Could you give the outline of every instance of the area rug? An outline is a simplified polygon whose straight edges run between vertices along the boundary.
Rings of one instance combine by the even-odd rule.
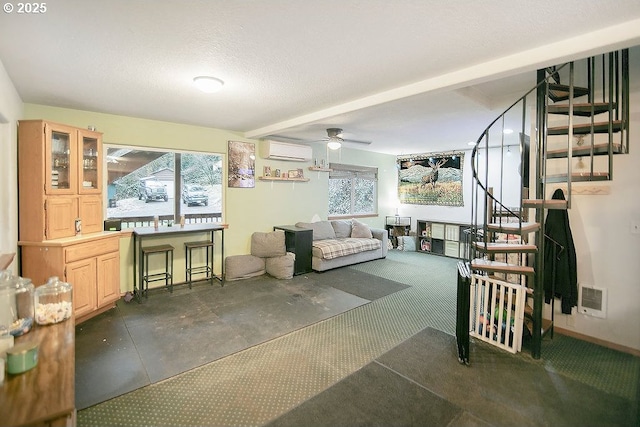
[[[339,269],[331,270],[321,273],[320,277],[330,286],[356,296],[372,301],[402,290],[409,288],[410,286],[405,284],[390,280],[354,269],[349,268],[345,269]]]

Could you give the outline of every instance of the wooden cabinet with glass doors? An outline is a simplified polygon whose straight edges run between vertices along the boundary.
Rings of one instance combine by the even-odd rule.
[[[102,135],[96,132],[41,120],[25,120],[18,123],[18,188],[19,210],[19,245],[21,249],[21,275],[31,278],[36,286],[43,285],[50,276],[57,276],[73,285],[73,302],[76,322],[80,322],[112,307],[120,296],[119,233],[103,231],[102,178]]]
[[[73,236],[77,234],[76,227],[80,225],[82,234],[102,231],[102,137],[101,133],[40,120],[19,121],[18,130],[19,204],[20,214],[19,240],[27,241],[41,241]]]

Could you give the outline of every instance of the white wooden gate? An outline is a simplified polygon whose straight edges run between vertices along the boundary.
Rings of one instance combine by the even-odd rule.
[[[526,298],[526,288],[519,284],[510,283],[493,277],[472,274],[470,294],[470,335],[512,353],[521,351],[525,302]]]

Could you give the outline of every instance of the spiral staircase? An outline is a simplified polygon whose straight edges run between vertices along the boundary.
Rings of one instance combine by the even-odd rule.
[[[590,185],[575,183],[612,180],[614,176],[614,156],[629,153],[629,67],[628,50],[622,50],[539,70],[536,75],[538,84],[514,103],[488,126],[477,140],[472,151],[472,216],[469,234],[470,247],[468,259],[459,264],[458,314],[457,329],[460,362],[469,363],[469,335],[512,352],[521,351],[523,336],[530,338],[531,356],[536,359],[541,358],[541,341],[547,334],[553,336],[555,298],[550,298],[550,307],[545,310],[545,266],[545,252],[566,250],[545,233],[545,221],[549,210],[570,210],[573,193]],[[505,157],[512,151],[519,153],[519,186],[503,172]],[[506,127],[517,130],[517,143],[510,142],[505,132]],[[550,198],[550,194],[559,188],[563,189],[564,199]],[[553,277],[546,277],[547,283],[553,283]]]

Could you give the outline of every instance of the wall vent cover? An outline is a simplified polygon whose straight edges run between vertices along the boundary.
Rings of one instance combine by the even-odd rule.
[[[579,288],[578,311],[583,314],[606,319],[607,295],[606,289],[593,287],[581,284]]]

